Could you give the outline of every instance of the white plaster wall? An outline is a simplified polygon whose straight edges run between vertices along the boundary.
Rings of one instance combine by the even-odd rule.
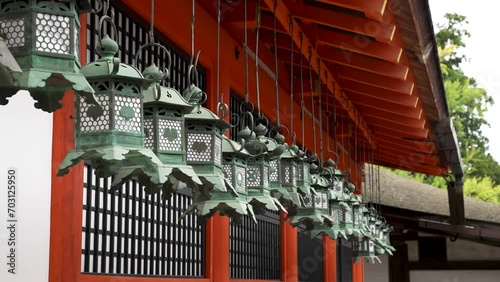
[[[365,281],[368,282],[388,282],[389,280],[389,262],[388,255],[382,255],[378,257],[380,259],[382,263],[377,262],[374,264],[366,262],[365,262],[364,266],[365,274]]]
[[[500,247],[496,247],[478,243],[464,240],[458,240],[454,242],[447,240],[447,254],[448,260],[452,261],[467,260],[500,260]],[[497,280],[500,281],[500,278]]]
[[[410,281],[413,282],[496,282],[500,281],[500,270],[496,271],[469,271],[463,270],[465,271],[410,271]]]
[[[50,221],[51,162],[52,132],[52,115],[34,108],[34,101],[27,92],[21,92],[11,98],[9,104],[5,106],[0,106],[0,282],[31,282],[48,281],[48,276]],[[7,228],[7,170],[13,166],[18,170],[17,205],[17,242],[16,275],[7,272],[7,254],[8,250],[7,241],[9,234]]]
[[[419,259],[418,241],[406,241],[406,243],[408,247],[408,260],[411,261],[418,261]]]

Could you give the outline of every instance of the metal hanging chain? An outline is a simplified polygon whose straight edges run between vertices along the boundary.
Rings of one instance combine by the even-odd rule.
[[[378,187],[377,185],[378,193],[379,198],[378,196],[379,215],[380,213],[381,215],[381,191],[380,174],[380,166],[377,166],[377,173]]]
[[[277,1],[275,0],[274,3],[274,8],[273,12],[274,16],[273,21],[273,27],[274,47],[274,51],[275,61],[274,59],[275,67],[275,82],[276,114],[276,123],[277,131],[279,131],[280,123],[280,118],[279,97],[279,84],[278,82],[279,78],[278,69],[277,48],[278,50],[277,43],[277,13],[276,15],[277,7]]]
[[[301,106],[301,111],[302,117],[301,121],[302,131],[302,151],[305,152],[305,105],[304,98],[303,77],[303,61],[302,57],[303,43],[303,35],[301,31],[300,33],[300,58],[299,56],[300,62],[300,76]]]
[[[255,59],[256,87],[257,105],[258,117],[261,118],[260,94],[259,83],[259,72],[258,74],[259,66],[259,59],[258,55],[259,51],[259,41],[260,25],[261,17],[260,4],[260,0],[258,0],[257,4],[256,19],[256,42],[255,55]]]
[[[245,92],[245,101],[248,105],[249,101],[249,77],[248,56],[248,42],[247,21],[247,0],[244,0],[244,6],[245,4],[244,11],[244,41],[245,61],[245,81],[246,85]]]
[[[294,33],[293,17],[294,16],[290,15],[290,21],[289,23],[290,27],[291,49],[291,59],[290,70],[291,68],[290,75],[290,131],[294,131],[293,123],[294,119],[293,113],[294,111],[294,90],[293,86],[294,82],[294,48],[293,31]],[[292,141],[293,144],[295,144],[295,136]]]
[[[315,155],[317,151],[316,148],[317,143],[316,142],[316,134],[315,115],[314,98],[313,91],[312,72],[312,48],[313,47],[309,46],[309,75],[310,91],[311,101],[312,121],[313,135],[314,151]]]
[[[151,10],[150,23],[149,40],[149,41],[151,44],[154,43],[154,0],[151,0]]]
[[[319,58],[317,59],[318,69],[317,87],[318,97],[318,101],[319,121],[320,126],[319,139],[320,158],[319,162],[321,166],[324,159],[323,142],[323,121],[322,114],[323,116],[322,109],[322,102],[321,87],[322,89],[321,80],[321,73],[320,60]]]
[[[357,136],[357,132],[355,129],[354,136],[354,158],[356,169],[356,174],[359,178],[361,174],[361,168],[359,164],[358,166],[358,151]],[[361,188],[360,186],[359,188],[357,184],[356,187],[355,192],[358,192]]]
[[[335,80],[332,80],[333,86],[333,93],[334,97],[333,102],[333,115],[334,119],[333,123],[334,129],[334,150],[338,155],[337,136],[337,130],[339,125],[337,121],[337,115],[336,104],[337,100],[335,96],[336,86]]]
[[[195,0],[192,0],[192,8],[191,27],[191,65],[194,65],[195,39]]]
[[[217,103],[219,106],[221,102],[224,102],[219,99],[220,91],[220,27],[221,17],[220,0],[218,0],[217,3],[217,66],[216,64],[217,71],[216,69],[217,75],[216,85]]]

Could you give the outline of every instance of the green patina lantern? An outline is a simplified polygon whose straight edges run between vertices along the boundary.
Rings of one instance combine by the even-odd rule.
[[[293,145],[292,148],[295,152],[298,157],[296,161],[297,165],[297,185],[298,191],[302,196],[307,195],[311,193],[310,165],[310,164],[318,159],[316,153],[309,157],[306,157],[306,154],[295,145]]]
[[[333,228],[342,238],[347,239],[352,231],[350,232],[346,228],[346,223],[345,216],[346,212],[350,213],[349,198],[347,193],[345,193],[345,174],[337,168],[336,163],[332,159],[328,159],[325,163],[326,167],[324,169],[322,174],[329,182],[331,186],[329,190],[330,210],[330,216],[334,219],[334,223]]]
[[[338,231],[332,228],[334,225],[334,219],[329,214],[329,208],[328,189],[330,185],[329,181],[318,173],[318,166],[314,163],[310,165],[310,193],[300,195],[301,200],[301,204],[297,209],[295,214],[290,214],[289,217],[291,225],[295,227],[300,225],[304,225],[306,231],[311,238],[324,234],[334,239],[337,238]]]
[[[391,231],[385,220],[386,219],[382,217],[378,217],[375,224],[375,241],[376,245],[375,250],[376,254],[379,255],[387,253],[392,256],[394,251],[396,250],[391,246],[389,236],[389,234]]]
[[[170,180],[164,183],[161,187],[163,199],[168,199],[177,189],[186,187],[195,189],[202,184],[192,167],[186,164],[185,116],[185,114],[190,114],[195,107],[187,102],[178,91],[170,87],[163,87],[158,83],[169,76],[165,75],[154,64],[144,70],[143,75],[147,78],[160,78],[155,79],[157,82],[144,91],[144,127],[145,137],[144,142],[145,148],[152,150],[164,164],[162,172],[169,176]],[[168,50],[165,50],[168,60],[168,69],[170,66],[170,56]]]
[[[69,168],[77,164],[82,160],[88,161],[96,170],[96,175],[103,177],[115,176],[111,187],[117,188],[133,177],[137,177],[140,183],[145,186],[146,191],[154,190],[158,185],[163,185],[167,180],[168,173],[163,170],[163,165],[153,151],[144,148],[143,111],[143,89],[148,88],[155,80],[146,79],[135,67],[121,63],[116,56],[118,49],[118,44],[106,35],[98,43],[97,49],[101,59],[83,66],[81,72],[96,91],[96,96],[99,102],[99,106],[88,103],[84,96],[77,92],[75,99],[75,150],[69,152],[59,168],[58,177],[69,172]],[[101,27],[104,20],[108,21],[115,27],[108,15],[101,18]]]
[[[290,190],[286,187],[293,187],[296,183],[296,179],[292,177],[296,172],[297,169],[293,160],[296,157],[294,152],[290,150],[289,146],[284,143],[285,137],[278,132],[273,139],[265,135],[266,131],[264,135],[257,133],[258,140],[265,143],[268,147],[268,152],[274,156],[269,162],[270,166],[270,174],[269,178],[271,195],[279,200],[281,204],[282,204],[290,210],[301,203],[295,190],[290,193]]]
[[[362,209],[363,202],[362,198],[358,195],[352,193],[351,198],[352,215],[353,229],[353,233],[351,237],[351,240],[355,240],[354,241],[362,239],[364,237],[369,235],[369,232],[364,228],[363,227],[364,221]]]
[[[278,157],[273,155],[272,151],[269,155],[267,145],[257,140],[255,132],[251,130],[247,125],[243,129],[238,132],[238,138],[244,140],[244,148],[253,156],[247,161],[246,178],[247,190],[249,203],[253,208],[254,214],[265,214],[266,210],[287,212],[278,200],[272,196],[269,188],[270,166],[270,159]],[[265,134],[266,128],[263,124],[258,124],[255,129],[260,135]],[[252,119],[251,114],[249,116],[251,121]],[[249,124],[253,124],[252,120]]]
[[[393,253],[397,250],[391,245],[390,238],[390,234],[394,229],[394,227],[384,222],[384,226],[383,226],[381,234],[382,234],[381,239],[382,242],[384,243],[386,251],[389,255],[393,255]]]
[[[353,242],[353,258],[357,261],[363,258],[370,262],[374,263],[376,261],[380,261],[376,254],[375,249],[374,233],[375,231],[375,217],[371,210],[367,209],[363,203],[360,209],[364,216],[364,224],[362,228],[364,228],[365,232],[369,232],[369,235],[363,237],[359,240]]]
[[[80,67],[80,40],[79,35],[80,28],[79,15],[92,10],[88,0],[71,0],[63,1],[49,0],[45,1],[31,0],[0,0],[0,35],[21,68],[22,72],[3,66],[0,76],[0,105],[6,105],[9,98],[21,90],[27,90],[36,101],[35,107],[44,111],[51,112],[61,108],[60,101],[67,90],[73,90],[89,104],[97,105],[98,103],[93,95],[94,91],[83,75],[79,73]]]
[[[192,83],[183,93],[184,98],[192,105],[196,105],[192,112],[185,116],[186,124],[186,136],[187,154],[186,156],[187,164],[192,166],[202,182],[193,192],[193,203],[185,212],[184,214],[197,210],[198,220],[202,223],[217,212],[221,214],[229,217],[236,222],[241,222],[243,215],[254,215],[251,206],[246,202],[246,198],[238,194],[236,189],[231,184],[223,175],[223,155],[222,151],[223,143],[223,135],[230,126],[228,123],[209,110],[200,105],[204,93]]]

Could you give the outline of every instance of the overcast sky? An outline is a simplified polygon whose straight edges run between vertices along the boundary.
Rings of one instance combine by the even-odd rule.
[[[486,117],[492,128],[484,128],[484,133],[489,139],[490,152],[497,161],[500,161],[500,58],[497,54],[500,38],[498,34],[498,27],[493,19],[498,19],[498,2],[493,0],[429,0],[434,25],[444,22],[444,13],[457,13],[465,16],[469,22],[467,29],[471,34],[471,37],[465,41],[467,46],[462,52],[468,57],[469,62],[463,64],[462,68],[467,75],[475,78],[478,82],[479,86],[486,89],[496,102],[489,110]]]

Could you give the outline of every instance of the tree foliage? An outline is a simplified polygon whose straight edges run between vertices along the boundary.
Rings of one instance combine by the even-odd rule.
[[[456,14],[445,14],[446,23],[438,25],[439,30],[436,34],[436,40],[449,110],[453,120],[460,146],[460,151],[464,165],[464,194],[475,198],[500,204],[500,166],[488,152],[489,139],[483,135],[482,127],[490,125],[484,117],[489,107],[493,104],[493,100],[484,89],[478,87],[474,78],[466,76],[460,66],[467,58],[459,52],[466,47],[465,38],[470,37],[470,33],[466,29],[467,21],[465,16]],[[446,183],[443,178],[399,171],[397,173],[440,188],[446,188]]]

